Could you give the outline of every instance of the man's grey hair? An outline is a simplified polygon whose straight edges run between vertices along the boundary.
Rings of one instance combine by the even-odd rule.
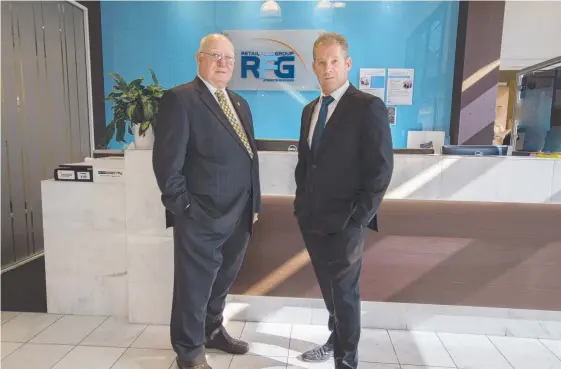
[[[336,43],[340,46],[342,52],[345,59],[348,57],[348,52],[349,48],[348,43],[346,39],[343,35],[333,32],[325,32],[320,35],[314,43],[313,48],[313,55],[314,61],[316,58],[316,49],[321,45]]]

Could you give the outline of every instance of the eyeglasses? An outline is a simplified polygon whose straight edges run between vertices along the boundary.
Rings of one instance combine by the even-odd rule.
[[[211,56],[212,58],[215,62],[219,62],[220,60],[224,60],[224,62],[231,65],[234,62],[235,58],[231,56],[225,55],[220,54],[212,52],[213,53],[205,52],[202,51],[199,53],[204,54]]]

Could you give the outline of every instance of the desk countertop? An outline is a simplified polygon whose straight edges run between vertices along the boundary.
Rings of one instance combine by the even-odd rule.
[[[459,156],[432,154],[396,154],[393,177],[385,198],[396,199],[496,202],[521,203],[561,203],[561,159],[524,156]],[[261,188],[263,196],[293,196],[296,188],[294,177],[294,171],[297,161],[297,152],[275,151],[260,151]],[[159,196],[151,164],[151,150],[127,150],[123,161],[124,175],[120,180],[127,188],[127,194],[142,189],[143,193],[153,193],[154,198]],[[104,168],[104,162],[115,159],[95,159],[94,167]]]

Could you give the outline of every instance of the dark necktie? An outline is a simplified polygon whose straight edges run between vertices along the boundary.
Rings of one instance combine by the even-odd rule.
[[[321,138],[322,138],[326,122],[328,107],[329,104],[334,101],[334,98],[330,96],[324,96],[322,100],[317,122],[315,126],[315,129],[313,134],[311,147],[313,155],[316,156],[320,145]]]

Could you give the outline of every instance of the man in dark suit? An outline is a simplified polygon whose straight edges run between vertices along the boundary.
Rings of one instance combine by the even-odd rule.
[[[170,330],[172,345],[176,353],[179,368],[209,369],[205,356],[205,348],[217,348],[232,354],[245,354],[249,348],[248,343],[230,337],[222,325],[225,299],[241,265],[260,206],[259,162],[255,144],[252,117],[248,104],[242,97],[226,88],[233,72],[234,50],[232,43],[223,35],[211,35],[204,38],[196,55],[198,75],[193,81],[168,90],[163,96],[156,122],[153,156],[153,167],[166,211],[173,216],[174,238],[174,283]]]
[[[301,358],[305,361],[325,361],[334,356],[336,369],[356,369],[358,365],[358,355],[357,351],[360,335],[360,305],[359,282],[363,251],[365,226],[377,230],[377,213],[384,195],[389,185],[393,170],[393,147],[386,106],[381,99],[358,90],[348,82],[348,74],[352,63],[348,53],[348,44],[343,36],[332,33],[324,33],[314,43],[314,54],[313,68],[321,87],[321,96],[303,108],[298,158],[295,174],[297,188],[294,204],[294,209],[329,315],[328,326],[332,334],[325,344],[303,353]]]

